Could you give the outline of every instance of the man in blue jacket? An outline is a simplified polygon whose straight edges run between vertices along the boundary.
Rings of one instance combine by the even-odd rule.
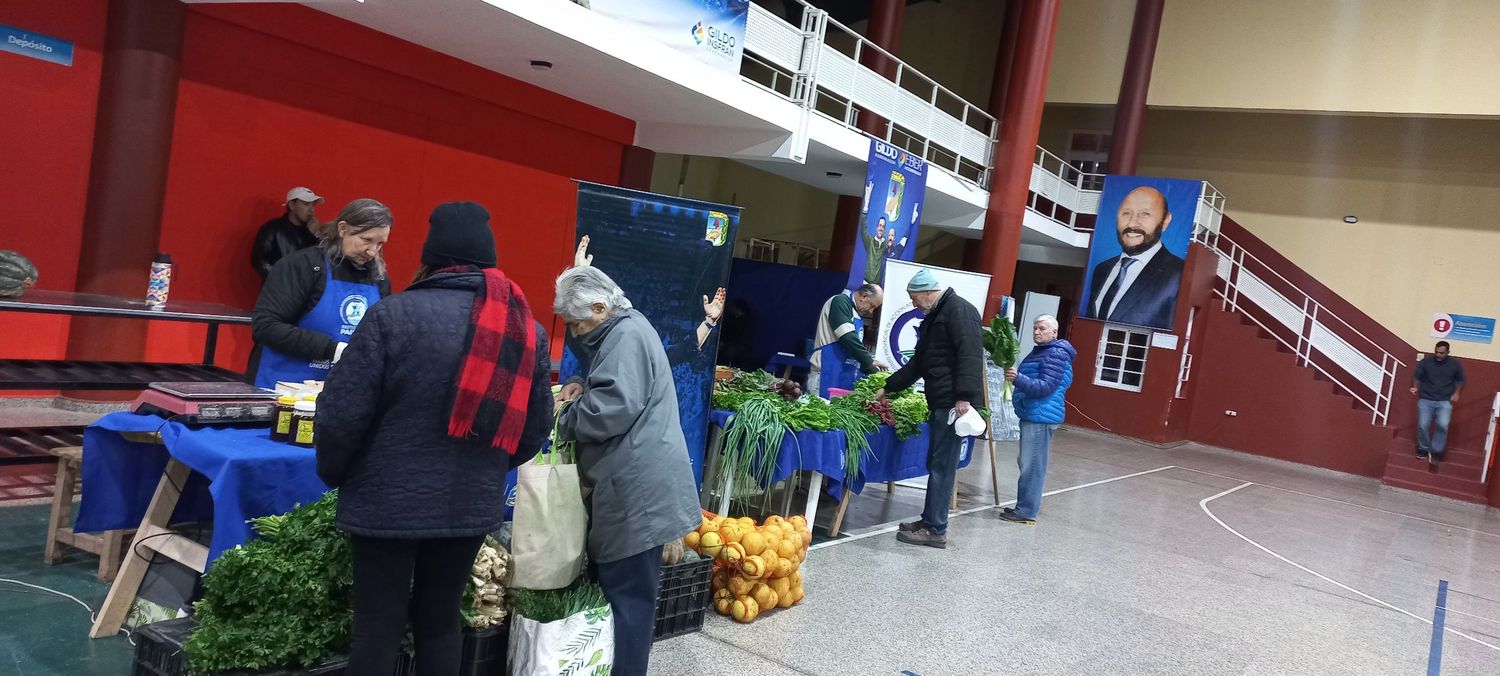
[[[1034,321],[1033,332],[1035,347],[1016,368],[1007,369],[1005,378],[1015,383],[1013,403],[1020,422],[1019,476],[1016,507],[1002,510],[1001,518],[1015,523],[1034,524],[1040,506],[1053,431],[1064,421],[1066,407],[1065,394],[1073,379],[1072,362],[1078,353],[1069,342],[1057,338],[1059,326],[1057,320],[1049,315],[1042,315]]]

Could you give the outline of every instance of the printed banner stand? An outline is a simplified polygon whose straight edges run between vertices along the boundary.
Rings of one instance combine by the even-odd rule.
[[[871,139],[864,198],[860,223],[860,236],[856,240],[847,287],[852,292],[865,283],[880,283],[886,276],[887,260],[910,261],[914,258],[924,198],[928,166],[921,157],[876,139]]]
[[[576,237],[589,236],[593,265],[611,277],[660,335],[672,370],[682,426],[697,483],[701,486],[712,389],[730,267],[741,208],[590,183],[579,182]],[[566,349],[560,371],[564,380],[582,369],[575,353]]]

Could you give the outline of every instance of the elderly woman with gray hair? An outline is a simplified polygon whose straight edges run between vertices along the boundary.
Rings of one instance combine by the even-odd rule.
[[[562,399],[572,402],[559,417],[558,435],[577,444],[578,467],[590,518],[588,541],[592,577],[596,578],[613,607],[615,626],[614,675],[646,674],[652,640],[663,546],[693,530],[701,521],[694,478],[681,426],[671,370],[660,337],[644,316],[637,312],[614,281],[597,268],[585,265],[569,269],[557,278],[554,311],[567,322],[567,343],[583,365],[581,377],[566,384]]]

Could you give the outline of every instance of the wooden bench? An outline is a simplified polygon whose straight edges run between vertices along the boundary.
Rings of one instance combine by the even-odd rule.
[[[81,492],[83,447],[77,446],[49,449],[58,458],[55,487],[44,557],[45,562],[50,565],[58,563],[63,557],[62,545],[94,554],[99,557],[98,580],[104,583],[112,582],[120,569],[125,545],[130,542],[132,531],[120,530],[107,531],[99,535],[75,533],[70,526],[72,522],[72,503],[74,496]]]

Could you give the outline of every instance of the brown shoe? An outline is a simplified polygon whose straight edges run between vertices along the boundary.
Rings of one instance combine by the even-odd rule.
[[[900,523],[898,527],[898,532],[914,532],[924,527],[924,523],[922,519],[918,519],[913,521]]]
[[[935,534],[924,526],[916,531],[904,532],[898,532],[897,537],[898,541],[909,544],[927,546],[941,549],[945,549],[947,545],[947,538],[945,534]]]

